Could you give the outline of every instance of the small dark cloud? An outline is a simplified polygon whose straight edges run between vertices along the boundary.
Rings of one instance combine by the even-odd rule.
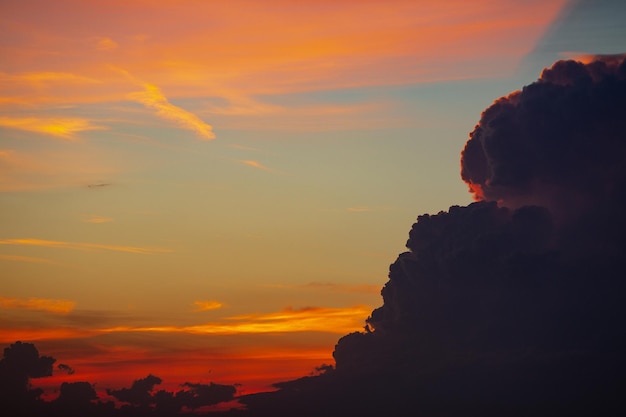
[[[90,189],[100,189],[106,187],[112,186],[114,184],[108,183],[92,183],[87,185],[87,187]]]
[[[75,370],[68,365],[64,364],[59,364],[57,365],[57,369],[58,369],[65,372],[69,375],[73,375],[75,372]]]

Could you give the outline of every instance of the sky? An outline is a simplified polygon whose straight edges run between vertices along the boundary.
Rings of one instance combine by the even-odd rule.
[[[60,371],[38,383],[52,385],[71,380],[85,380],[116,388],[153,372],[172,387],[185,381],[240,384],[244,393],[267,389],[271,383],[311,373],[321,363],[331,363],[335,342],[344,334],[362,330],[369,313],[382,303],[380,292],[391,264],[403,248],[415,217],[473,201],[459,174],[460,152],[481,113],[493,100],[533,81],[557,59],[624,52],[625,6],[617,1],[514,0],[446,1],[199,1],[1,0],[0,5],[0,309],[0,341],[4,346],[19,340],[36,343],[39,350],[76,370],[72,376]]]

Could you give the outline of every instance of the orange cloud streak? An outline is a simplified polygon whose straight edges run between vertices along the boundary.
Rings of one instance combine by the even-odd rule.
[[[150,248],[126,246],[108,245],[103,244],[85,243],[67,242],[28,238],[22,239],[8,239],[0,240],[0,245],[34,246],[71,249],[78,250],[103,250],[143,254],[150,254],[157,253],[172,252],[173,250],[161,248]]]
[[[102,130],[107,128],[101,126],[93,125],[89,120],[77,118],[46,118],[24,117],[0,117],[0,127],[10,128],[49,135],[68,140],[72,140],[76,139],[76,133],[91,130]]]
[[[223,307],[223,304],[219,302],[215,301],[194,301],[195,310],[193,311],[207,311],[219,309]]]
[[[369,313],[371,309],[365,305],[345,308],[329,308],[315,307],[299,309],[287,308],[279,312],[264,314],[255,314],[236,316],[227,319],[232,322],[211,323],[181,327],[173,326],[136,327],[120,326],[99,330],[104,333],[117,332],[153,332],[227,335],[232,334],[282,333],[295,332],[324,332],[342,334],[353,332],[362,328],[364,319]]]
[[[72,301],[51,299],[45,299],[32,297],[27,299],[11,298],[0,296],[0,308],[5,309],[20,309],[44,311],[59,314],[67,314],[73,311],[76,303]]]
[[[266,171],[272,172],[275,171],[257,161],[253,160],[239,160],[239,162],[248,166],[258,169]]]
[[[163,118],[171,121],[184,128],[194,131],[203,138],[208,140],[215,139],[215,135],[212,130],[212,127],[193,114],[185,110],[170,103],[157,86],[149,84],[144,85],[145,91],[130,93],[127,97],[138,102],[143,104],[147,107],[156,110],[158,115]]]

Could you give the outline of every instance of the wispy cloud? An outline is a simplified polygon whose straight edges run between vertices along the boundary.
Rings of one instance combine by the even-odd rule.
[[[107,37],[96,37],[95,40],[95,48],[100,51],[109,51],[117,48],[118,46],[117,42]]]
[[[144,84],[144,91],[130,93],[128,96],[129,99],[139,102],[149,108],[156,110],[157,114],[164,119],[169,120],[175,123],[179,126],[196,132],[200,136],[207,140],[215,139],[215,135],[212,130],[212,126],[206,123],[194,114],[170,103],[157,86],[150,84]]]
[[[0,245],[31,246],[35,246],[56,248],[80,250],[102,250],[143,254],[148,254],[169,252],[173,252],[173,250],[162,248],[153,248],[111,245],[88,243],[67,242],[28,238],[21,239],[8,239],[0,240]]]
[[[285,334],[307,332],[315,332],[340,335],[362,330],[365,318],[371,313],[371,307],[360,305],[348,307],[309,307],[298,309],[288,307],[278,312],[246,314],[222,318],[211,322],[200,324],[172,325],[169,317],[165,323],[156,318],[130,317],[109,312],[96,313],[72,310],[74,305],[62,300],[19,299],[6,297],[0,299],[0,308],[42,310],[64,314],[63,317],[48,315],[37,324],[15,318],[0,324],[0,341],[58,339],[69,339],[91,337],[106,334],[114,335],[127,333],[195,335],[199,336],[208,335],[222,336],[233,335],[275,334]]]
[[[104,333],[121,332],[153,332],[227,335],[232,334],[286,333],[295,332],[321,332],[343,334],[359,330],[363,327],[364,320],[369,314],[371,308],[366,306],[356,306],[343,308],[310,307],[299,309],[288,307],[281,311],[272,313],[240,315],[228,318],[223,321],[182,327],[172,326],[134,327],[120,326],[99,330]]]
[[[51,118],[23,117],[0,117],[0,127],[10,128],[49,135],[68,140],[72,140],[76,139],[76,134],[83,131],[108,129],[105,127],[92,124],[90,120],[79,118]]]
[[[88,223],[100,224],[103,223],[112,222],[113,220],[112,218],[94,215],[85,218],[81,221]]]
[[[195,307],[194,311],[198,312],[203,311],[207,311],[219,309],[223,307],[223,303],[216,301],[208,300],[210,301],[194,301],[194,303],[193,303]]]
[[[73,310],[76,304],[75,302],[66,300],[48,299],[36,298],[32,297],[27,299],[11,298],[0,296],[0,308],[5,309],[20,309],[44,311],[59,314],[68,314]]]
[[[276,171],[266,166],[255,160],[239,160],[237,161],[245,165],[258,169],[270,172],[274,172]]]

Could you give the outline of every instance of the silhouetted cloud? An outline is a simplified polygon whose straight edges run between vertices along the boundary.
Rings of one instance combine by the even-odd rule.
[[[538,81],[497,101],[484,112],[462,153],[462,176],[478,201],[466,207],[453,206],[446,212],[419,216],[409,234],[407,248],[390,267],[389,279],[382,291],[384,304],[369,315],[366,331],[351,333],[340,339],[333,354],[337,365],[321,374],[279,384],[276,392],[245,396],[240,400],[249,406],[249,415],[298,416],[460,415],[507,416],[546,415],[611,415],[626,412],[621,398],[626,370],[625,348],[626,297],[626,220],[626,62],[623,56],[605,56],[589,62],[561,61],[543,72]]]
[[[52,369],[55,359],[47,356],[40,356],[38,351],[33,344],[18,341],[4,349],[3,357],[0,361],[0,410],[11,413],[26,413],[32,411],[36,403],[43,392],[41,389],[31,389],[29,382],[30,378],[40,378],[52,375]]]
[[[58,397],[51,401],[42,401],[42,388],[32,389],[29,382],[31,378],[38,378],[52,376],[52,366],[56,360],[47,356],[41,356],[33,344],[17,342],[4,349],[4,356],[0,361],[0,409],[3,415],[25,417],[74,417],[93,416],[110,417],[173,416],[181,413],[188,415],[189,411],[234,400],[238,385],[225,385],[212,382],[208,384],[186,382],[180,385],[181,389],[175,391],[155,390],[162,383],[162,379],[152,374],[134,381],[130,388],[106,389],[106,393],[116,399],[117,403],[99,398],[94,385],[85,381],[61,382]],[[70,375],[74,374],[73,368],[65,364],[60,364],[56,367]]]
[[[134,381],[131,388],[124,388],[117,390],[107,390],[107,393],[119,400],[144,409],[153,406],[156,413],[170,413],[172,415],[178,412],[183,408],[194,409],[204,406],[214,405],[223,402],[232,400],[236,392],[236,386],[230,385],[214,384],[216,383],[205,384],[186,382],[181,385],[183,389],[173,392],[162,390],[154,391],[155,387],[163,382],[160,378],[153,375],[148,375],[147,377]]]
[[[504,206],[513,207],[528,204],[544,205],[556,212],[576,210],[590,200],[604,201],[623,191],[618,187],[625,181],[626,173],[623,155],[626,148],[624,140],[626,105],[626,66],[623,56],[605,56],[586,64],[574,61],[560,61],[544,71],[538,81],[498,100],[483,113],[462,153],[461,174],[478,200],[500,201]]]
[[[135,405],[142,405],[147,406],[153,402],[152,394],[151,393],[156,385],[162,384],[162,379],[156,376],[150,374],[147,377],[140,379],[134,381],[130,388],[122,388],[117,390],[113,389],[107,389],[107,394],[112,396],[122,402],[126,402]]]
[[[71,375],[75,373],[75,371],[73,368],[66,364],[58,364],[57,367],[59,370],[67,372],[68,375]]]

